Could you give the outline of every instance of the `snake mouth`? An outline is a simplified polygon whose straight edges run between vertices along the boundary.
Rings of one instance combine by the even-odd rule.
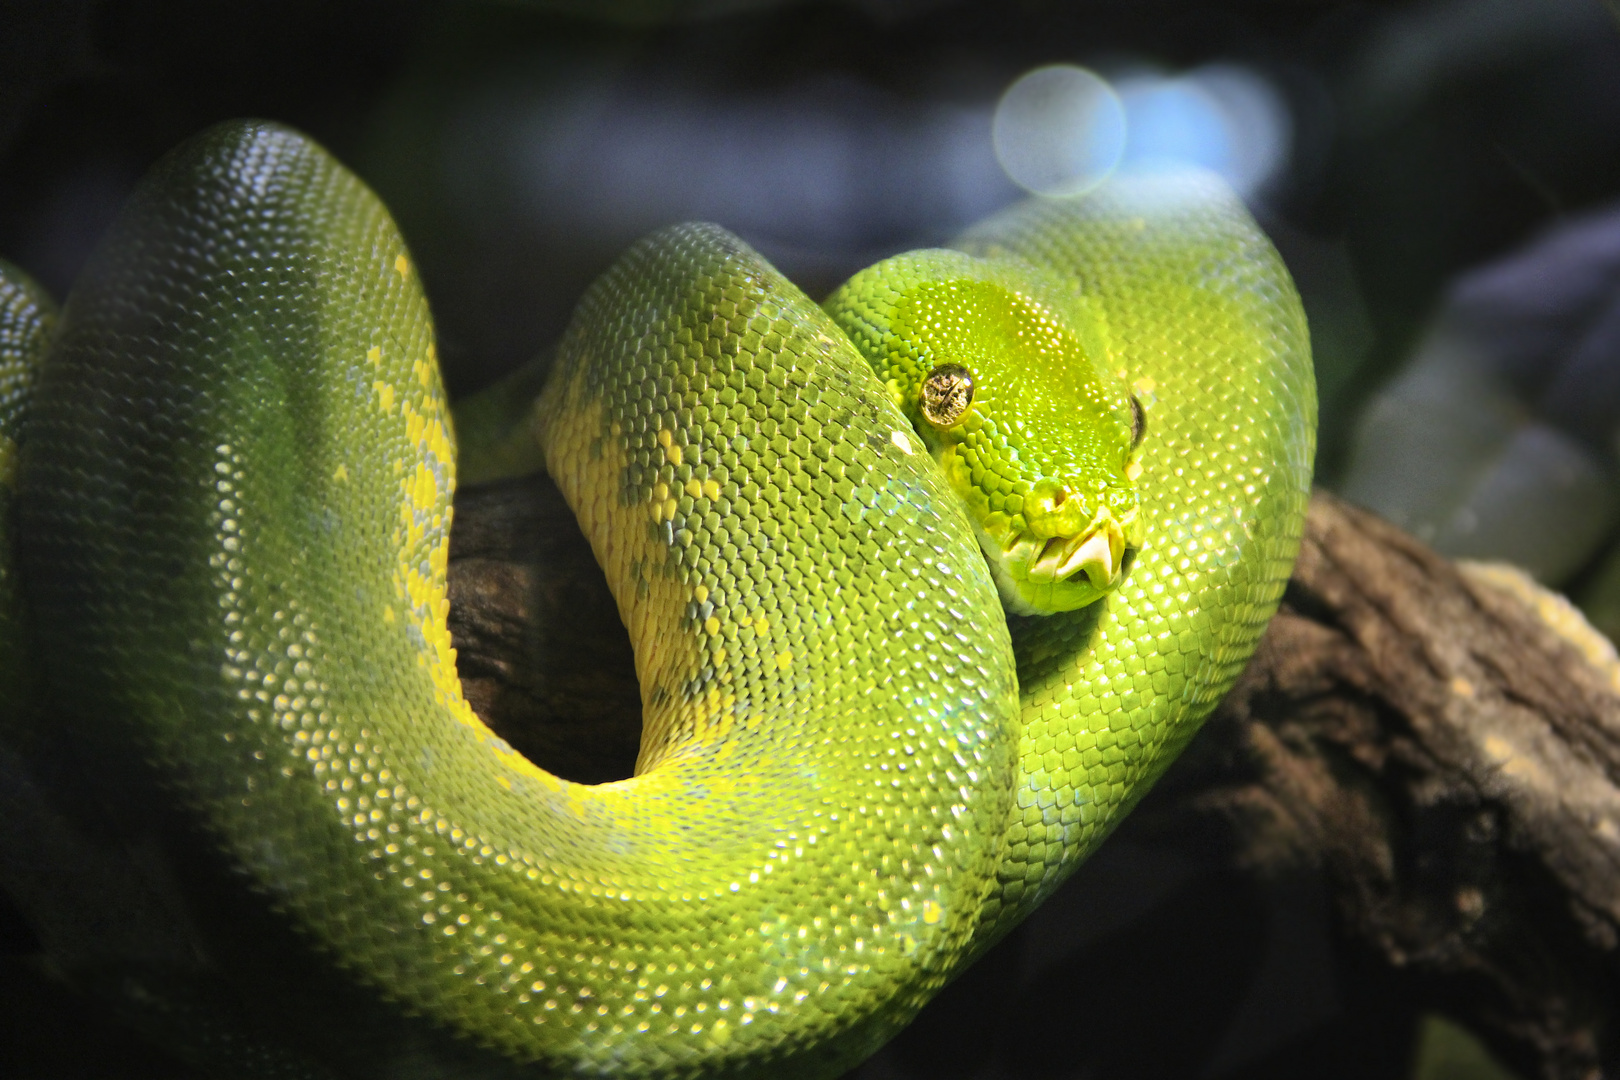
[[[1125,577],[1126,551],[1135,544],[1130,534],[1135,515],[1129,515],[1122,521],[1105,509],[1097,514],[1087,528],[1069,535],[1043,537],[1021,530],[984,544],[1006,609],[1017,614],[1045,614],[1077,609],[1094,602],[1119,586]],[[981,534],[981,544],[990,538]]]
[[[1123,576],[1123,558],[1126,545],[1123,531],[1110,520],[1104,526],[1069,537],[1038,538],[1020,535],[1007,553],[1010,560],[1024,564],[1026,578],[1033,583],[1046,584],[1065,581],[1081,574],[1094,589],[1106,591],[1117,585]]]

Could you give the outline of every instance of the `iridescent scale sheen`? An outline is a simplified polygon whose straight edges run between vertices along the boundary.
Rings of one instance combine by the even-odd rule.
[[[1281,592],[1299,537],[1313,451],[1314,394],[1300,306],[1276,256],[1232,197],[1200,180],[1017,208],[968,235],[965,251],[1014,253],[1102,310],[1111,358],[1148,412],[1138,488],[1149,526],[1124,586],[1079,613],[1006,623],[965,511],[850,337],[756,254],[717,226],[674,226],[635,245],[582,300],[537,413],[547,460],[601,560],[634,643],[647,720],[637,776],[597,787],[561,781],[514,753],[463,700],[445,620],[454,445],[418,272],[385,210],[362,184],[310,141],[277,125],[236,122],[192,140],[153,171],[75,287],[38,380],[19,477],[18,548],[50,690],[66,711],[139,748],[247,876],[341,965],[407,1009],[544,1074],[833,1076],[881,1044],[955,971],[1049,892],[1159,774],[1246,661]]]

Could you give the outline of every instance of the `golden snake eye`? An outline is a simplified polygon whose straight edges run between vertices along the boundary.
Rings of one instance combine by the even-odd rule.
[[[1144,408],[1136,395],[1132,394],[1129,399],[1132,413],[1131,426],[1131,446],[1133,450],[1140,444],[1145,434],[1146,426],[1146,417]]]
[[[973,375],[966,367],[956,364],[945,364],[934,368],[924,380],[921,391],[920,406],[923,415],[931,424],[941,427],[950,426],[958,421],[971,403],[974,391]]]

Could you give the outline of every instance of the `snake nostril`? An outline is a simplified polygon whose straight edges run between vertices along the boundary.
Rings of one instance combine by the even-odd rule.
[[[1066,488],[1060,486],[1054,488],[1051,499],[1051,504],[1054,510],[1061,508],[1067,500],[1068,493]]]

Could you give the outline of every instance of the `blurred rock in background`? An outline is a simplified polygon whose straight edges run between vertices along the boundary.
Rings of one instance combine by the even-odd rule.
[[[1513,561],[1551,585],[1563,585],[1591,562],[1613,534],[1620,508],[1616,455],[1620,426],[1620,207],[1612,206],[1562,223],[1522,251],[1457,278],[1425,339],[1403,371],[1373,397],[1361,417],[1342,492],[1406,528],[1447,555]]]

